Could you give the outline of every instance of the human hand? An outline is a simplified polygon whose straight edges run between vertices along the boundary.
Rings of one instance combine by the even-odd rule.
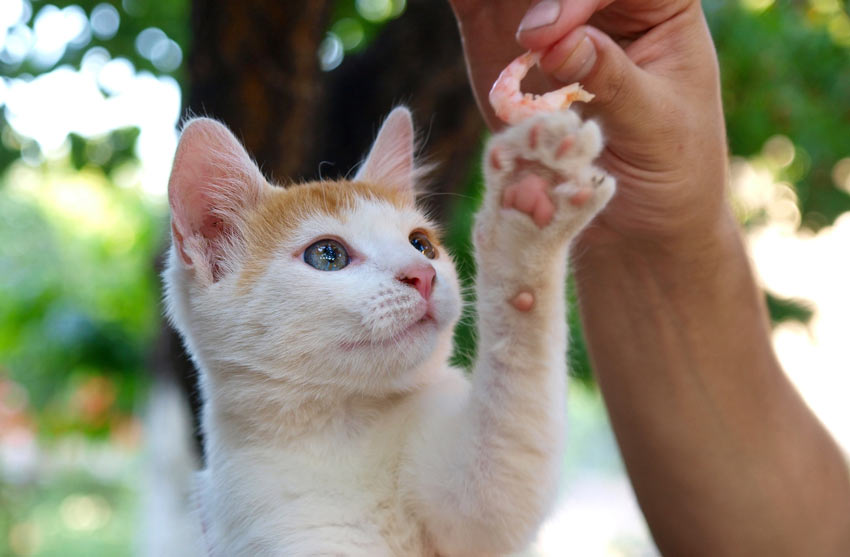
[[[523,90],[542,91],[579,80],[596,98],[582,109],[585,117],[595,117],[601,124],[608,143],[598,163],[618,179],[618,193],[581,241],[614,243],[644,250],[649,246],[690,253],[733,224],[724,201],[726,174],[726,145],[716,55],[698,0],[545,0],[534,3],[523,21],[530,2],[511,0],[450,0],[459,22],[471,79],[485,119],[493,130],[501,126],[487,103],[487,92],[503,67],[525,49],[544,51],[538,74],[527,79]],[[547,15],[555,18],[551,24],[539,23]]]

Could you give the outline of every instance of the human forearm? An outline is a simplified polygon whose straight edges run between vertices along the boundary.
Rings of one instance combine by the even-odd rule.
[[[577,276],[583,320],[594,366],[635,489],[656,541],[665,555],[850,555],[850,478],[841,453],[782,373],[769,342],[769,328],[760,293],[755,284],[739,234],[731,216],[725,213],[710,240],[688,255],[660,251],[656,246],[595,245],[578,257]]]

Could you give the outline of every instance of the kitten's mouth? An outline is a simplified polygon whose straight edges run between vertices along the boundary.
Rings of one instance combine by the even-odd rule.
[[[349,343],[343,343],[342,348],[347,351],[369,347],[389,347],[401,344],[412,339],[416,336],[421,334],[430,327],[436,326],[436,320],[430,309],[424,313],[422,317],[398,333],[390,337],[382,339],[371,339]]]

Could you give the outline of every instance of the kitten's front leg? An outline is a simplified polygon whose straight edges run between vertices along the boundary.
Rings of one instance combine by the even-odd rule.
[[[566,366],[565,278],[568,244],[601,209],[614,193],[614,180],[591,164],[602,148],[601,134],[595,123],[584,123],[572,112],[536,116],[493,137],[485,154],[487,190],[475,229],[478,269],[479,356],[472,380],[472,389],[454,425],[460,422],[461,434],[446,440],[429,475],[443,467],[443,487],[431,485],[431,530],[445,555],[494,554],[518,550],[530,541],[548,509],[556,492],[563,436]]]
[[[537,116],[505,130],[489,142],[484,162],[487,187],[483,206],[477,217],[475,234],[478,268],[479,315],[482,335],[490,333],[485,315],[493,313],[501,319],[514,315],[503,308],[502,297],[507,296],[516,310],[530,313],[525,317],[547,328],[552,303],[562,303],[568,245],[605,205],[614,193],[614,179],[592,164],[602,149],[601,133],[595,122],[582,122],[573,111]]]

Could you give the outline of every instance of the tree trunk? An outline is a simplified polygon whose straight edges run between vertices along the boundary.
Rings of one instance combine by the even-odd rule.
[[[188,62],[189,77],[188,106],[190,113],[208,115],[224,122],[238,135],[266,174],[278,179],[299,176],[309,170],[318,131],[315,124],[321,99],[321,73],[317,61],[318,46],[325,35],[333,5],[332,0],[253,0],[249,2],[236,2],[228,0],[194,0],[192,15],[193,42]]]

